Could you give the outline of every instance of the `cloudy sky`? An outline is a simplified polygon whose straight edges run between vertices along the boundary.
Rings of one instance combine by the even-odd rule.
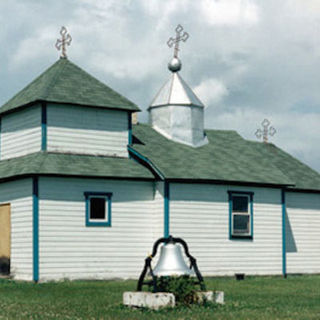
[[[161,86],[168,78],[167,62],[171,59],[173,52],[167,47],[166,42],[170,36],[174,36],[174,29],[179,22],[190,35],[189,40],[181,45],[180,57],[183,64],[181,75],[207,106],[205,120],[207,128],[236,130],[246,139],[257,140],[254,134],[264,118],[268,118],[278,131],[271,141],[320,172],[320,2],[316,0],[196,0],[41,0],[0,0],[1,27],[0,32],[0,105],[5,102],[58,59],[59,55],[54,46],[61,26],[65,24],[73,38],[72,46],[68,50],[68,57],[75,63],[140,106],[143,112],[138,115],[141,122],[147,122],[146,108]]]

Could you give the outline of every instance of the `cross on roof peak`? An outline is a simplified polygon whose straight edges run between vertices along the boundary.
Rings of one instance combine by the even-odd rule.
[[[257,129],[255,133],[256,136],[259,140],[262,136],[264,144],[265,143],[268,143],[268,137],[269,135],[272,136],[277,132],[275,128],[272,126],[270,126],[270,122],[268,119],[264,119],[261,124],[263,128],[264,129]]]
[[[66,49],[66,45],[69,46],[70,46],[72,39],[72,38],[65,27],[63,26],[62,26],[60,31],[61,37],[61,39],[57,39],[55,46],[59,52],[61,49],[61,53],[60,57],[63,58],[67,58]]]

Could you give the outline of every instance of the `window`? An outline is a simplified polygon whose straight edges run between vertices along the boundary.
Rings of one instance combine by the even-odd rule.
[[[86,202],[86,226],[100,226],[111,227],[111,201],[112,193],[96,192],[85,192],[84,194]]]
[[[228,191],[229,197],[229,235],[230,239],[234,238],[253,239],[253,192],[246,192]]]

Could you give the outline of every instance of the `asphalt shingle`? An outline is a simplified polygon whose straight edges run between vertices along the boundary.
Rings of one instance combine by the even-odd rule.
[[[105,157],[57,153],[39,152],[24,156],[0,161],[0,179],[5,179],[22,176],[31,175],[53,175],[76,176],[89,177],[112,178],[149,179],[153,180],[153,176],[151,172],[143,166],[128,158]]]
[[[0,114],[5,113],[23,106],[31,104],[38,101],[44,101],[56,103],[63,103],[114,109],[119,109],[131,111],[137,111],[141,110],[136,105],[95,78],[67,59],[61,58],[22,90],[0,108]]]
[[[133,127],[134,141],[133,149],[149,159],[160,171],[166,179],[177,180],[194,180],[199,182],[204,180],[242,183],[253,183],[269,185],[287,185],[297,189],[320,190],[320,174],[313,170],[285,152],[271,144],[267,144],[249,141],[244,139],[235,131],[217,130],[206,130],[209,143],[199,148],[195,148],[169,140],[154,130],[148,125],[140,124]]]

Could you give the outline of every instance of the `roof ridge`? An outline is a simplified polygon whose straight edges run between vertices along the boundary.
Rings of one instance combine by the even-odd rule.
[[[58,70],[57,70],[55,74],[49,82],[46,87],[44,91],[45,91],[43,98],[45,99],[48,98],[49,94],[49,91],[53,89],[57,82],[56,81],[60,75],[61,75],[67,64],[67,59],[65,58],[59,58],[61,59],[56,62],[59,63],[63,63],[62,67]]]
[[[190,92],[192,94],[199,104],[193,104],[192,102],[192,105],[202,107],[204,107],[204,105],[203,103],[186,82],[178,72],[177,75],[187,95],[190,100],[193,100],[192,97],[189,97]]]
[[[174,77],[176,73],[173,73],[170,78],[171,84],[170,82],[170,87],[169,92],[167,104],[171,104],[170,103],[172,95],[174,81]]]
[[[150,103],[148,109],[151,107],[156,100],[158,96],[163,89],[168,83],[171,79],[171,78],[172,77],[168,78],[168,80],[163,83],[163,84],[157,92],[156,94]]]
[[[141,111],[137,105],[102,82],[69,60],[65,59],[59,59],[13,97],[6,102],[0,109],[0,114],[3,114],[38,101],[45,101],[55,103],[68,103],[78,105],[108,109],[126,110],[130,112]]]
[[[86,74],[89,77],[95,81],[97,81],[102,87],[106,87],[113,93],[128,101],[135,106],[138,107],[136,104],[123,95],[113,89],[108,85],[103,82],[94,76],[93,76],[90,74],[88,72],[77,65],[70,60],[68,60],[69,64],[78,69],[82,72]],[[136,111],[141,111],[140,109]]]

